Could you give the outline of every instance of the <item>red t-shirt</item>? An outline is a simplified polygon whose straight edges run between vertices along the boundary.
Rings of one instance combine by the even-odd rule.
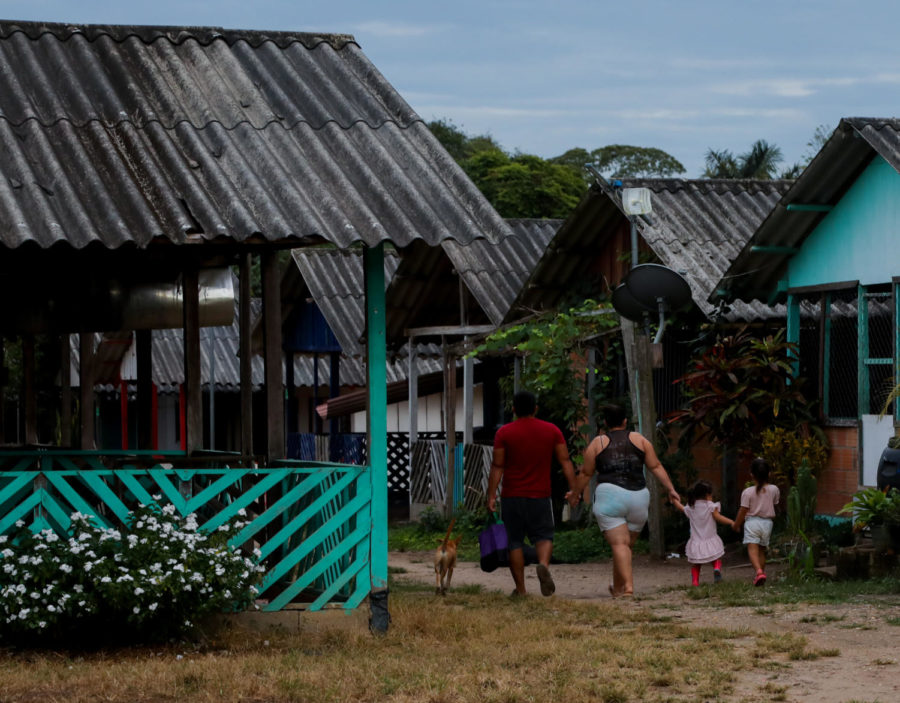
[[[565,440],[560,430],[554,424],[531,417],[517,419],[501,427],[495,435],[494,449],[505,449],[505,464],[502,482],[501,497],[511,497],[542,498],[551,496],[551,467],[556,445],[565,445]]]

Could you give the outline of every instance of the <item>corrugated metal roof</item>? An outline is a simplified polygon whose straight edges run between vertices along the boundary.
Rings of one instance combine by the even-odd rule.
[[[655,179],[630,179],[623,182],[623,187],[645,187],[652,191],[652,215],[637,220],[638,233],[659,262],[681,273],[690,285],[695,303],[706,316],[713,314],[715,308],[707,298],[731,262],[790,184],[786,181]],[[627,233],[628,221],[621,208],[619,192],[595,185],[561,227],[524,288],[507,319],[523,309],[548,309],[557,305],[574,285],[596,271],[598,259],[618,253],[605,251]],[[728,317],[746,320],[770,318],[779,314],[771,308],[756,303],[734,305]],[[607,281],[606,285],[613,288],[620,281]]]
[[[514,234],[497,243],[479,240],[463,245],[448,240],[441,245],[468,289],[482,307],[492,324],[500,325],[520,291],[563,222],[556,219],[507,219]]]
[[[787,211],[788,204],[835,205],[876,156],[880,155],[900,173],[900,120],[876,118],[844,118],[818,153],[750,238],[724,274],[723,279],[709,297],[717,299],[716,289],[727,291],[726,296],[746,301],[765,300],[776,294],[778,281],[785,278],[791,249],[799,247],[825,217],[828,212]],[[786,252],[762,252],[754,247],[788,247]]]
[[[79,249],[93,242],[111,249],[130,244],[145,248],[158,239],[176,243],[219,239],[313,242],[325,239],[343,249],[359,241],[370,245],[389,240],[402,247],[419,240],[434,246],[446,238],[467,242],[482,236],[499,240],[510,230],[423,123],[348,35],[320,35],[199,28],[81,26],[22,22],[0,22],[0,242],[11,249],[32,242],[45,249],[62,240]]]

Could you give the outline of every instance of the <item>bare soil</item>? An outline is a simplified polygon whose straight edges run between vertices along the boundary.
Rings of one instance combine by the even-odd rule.
[[[770,606],[709,607],[687,597],[691,569],[683,558],[662,561],[638,554],[634,560],[635,600],[616,600],[621,608],[653,608],[683,624],[700,627],[720,627],[747,632],[746,644],[749,650],[755,633],[791,633],[804,636],[815,650],[839,650],[839,656],[825,656],[809,661],[795,661],[773,670],[740,673],[732,701],[758,697],[763,686],[782,693],[771,696],[773,700],[825,703],[845,703],[853,701],[892,703],[900,700],[900,623],[900,601],[900,597],[867,597],[857,602],[837,604],[786,604]],[[606,588],[611,581],[611,563],[603,562],[573,565],[561,564],[550,566],[556,587],[555,598],[612,601]],[[436,585],[431,552],[390,552],[389,562],[397,581]],[[460,562],[454,572],[451,588],[477,584],[488,590],[512,591],[512,579],[506,568],[485,574],[475,562]],[[727,563],[722,573],[725,581],[751,579],[751,567],[738,559]],[[541,597],[534,566],[526,567],[526,586],[531,597]],[[712,581],[712,570],[703,570],[702,581]],[[778,574],[778,567],[769,569],[770,578]]]

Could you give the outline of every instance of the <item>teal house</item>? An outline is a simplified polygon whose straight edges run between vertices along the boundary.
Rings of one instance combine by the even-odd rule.
[[[844,118],[830,138],[760,226],[727,271],[710,299],[787,303],[787,337],[800,345],[796,371],[807,381],[807,392],[815,397],[832,447],[830,465],[820,480],[819,508],[824,512],[836,512],[860,486],[875,486],[878,461],[898,418],[896,403],[886,414],[881,411],[899,375],[898,338],[900,267],[900,119]]]

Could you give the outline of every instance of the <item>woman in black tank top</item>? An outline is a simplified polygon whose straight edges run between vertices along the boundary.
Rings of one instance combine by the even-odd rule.
[[[649,493],[644,472],[644,465],[660,481],[667,493],[670,501],[680,499],[667,473],[658,458],[652,444],[639,433],[628,431],[627,415],[621,405],[604,406],[603,412],[608,434],[595,437],[585,450],[581,473],[577,476],[575,490],[565,494],[571,505],[576,506],[584,488],[596,471],[598,485],[594,497],[594,511],[601,529],[612,550],[613,558],[613,583],[608,587],[612,597],[627,597],[633,595],[632,549],[646,521],[649,502]]]

